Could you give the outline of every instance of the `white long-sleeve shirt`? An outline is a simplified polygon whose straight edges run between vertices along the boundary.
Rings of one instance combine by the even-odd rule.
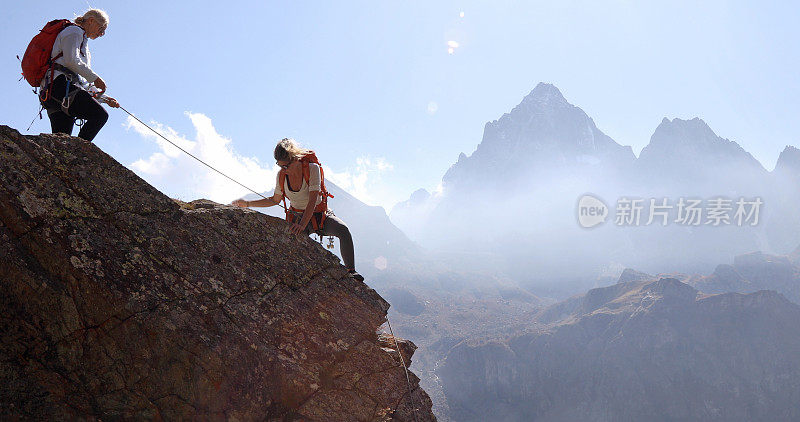
[[[308,204],[309,191],[320,191],[321,187],[321,173],[319,165],[313,163],[309,163],[309,183],[306,183],[304,176],[302,179],[302,184],[297,191],[292,191],[289,186],[289,178],[287,174],[283,187],[280,183],[280,171],[276,179],[276,185],[275,192],[285,195],[289,199],[291,207],[300,210],[304,210]],[[316,205],[322,202],[322,196],[318,195]]]
[[[70,25],[59,33],[54,42],[51,59],[61,54],[63,55],[54,62],[74,71],[79,77],[80,81],[73,81],[73,83],[84,88],[88,88],[88,84],[94,82],[99,76],[90,68],[91,62],[91,56],[88,47],[88,38],[82,28],[76,25]],[[56,69],[54,72],[53,79],[62,74],[64,74]],[[41,82],[44,86],[45,81]]]

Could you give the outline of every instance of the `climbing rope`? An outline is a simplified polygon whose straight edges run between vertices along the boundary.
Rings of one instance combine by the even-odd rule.
[[[406,379],[407,381],[407,385],[413,411],[415,422],[418,422],[417,413],[417,408],[412,391],[409,374],[408,370],[404,362],[403,356],[401,352],[395,336],[394,336],[392,328],[387,314],[387,324],[390,331],[390,334],[395,344],[396,351],[397,351],[401,361],[401,364],[405,372]]]
[[[249,191],[265,199],[270,199],[262,194],[248,187],[210,165],[194,155],[179,146],[148,125],[143,122],[138,118],[123,107],[118,107],[138,122],[149,129],[157,135],[189,156],[211,169]],[[280,205],[285,208],[283,204],[277,204]]]

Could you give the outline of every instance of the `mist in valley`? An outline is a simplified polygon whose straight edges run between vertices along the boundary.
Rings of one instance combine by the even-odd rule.
[[[638,292],[677,288],[687,307],[704,294],[772,289],[792,296],[792,285],[800,279],[796,263],[788,259],[800,243],[798,180],[800,176],[800,153],[788,145],[774,169],[768,170],[737,143],[717,136],[701,118],[665,119],[656,126],[649,143],[639,155],[605,135],[581,109],[569,103],[554,85],[539,84],[517,107],[485,126],[483,138],[474,153],[461,155],[443,177],[440,191],[420,190],[388,212],[389,220],[353,215],[357,258],[371,285],[393,305],[388,314],[399,334],[415,341],[420,348],[411,367],[421,376],[440,420],[476,420],[499,411],[508,421],[528,414],[547,415],[548,404],[537,408],[517,407],[531,398],[500,385],[526,384],[534,361],[521,359],[509,342],[558,331],[604,310],[605,303],[626,303],[624,297],[657,297],[669,304],[670,295]],[[596,402],[582,412],[551,415],[552,420],[566,420],[599,412]],[[669,326],[681,308],[672,305],[664,318]],[[489,371],[476,380],[466,375],[473,369]],[[587,298],[604,298],[585,313]],[[386,224],[398,227],[401,231],[375,230]],[[636,416],[649,415],[653,407],[644,406]],[[351,211],[339,213],[345,219],[359,207],[346,205]],[[764,275],[782,273],[782,282]],[[473,391],[479,396],[462,396],[461,391]],[[671,363],[680,367],[683,357],[679,356]],[[576,338],[572,348],[585,347]],[[627,304],[632,312],[643,305]],[[597,361],[589,367],[603,368]]]

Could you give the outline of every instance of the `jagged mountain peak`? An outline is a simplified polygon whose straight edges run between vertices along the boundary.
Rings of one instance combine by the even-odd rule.
[[[761,163],[734,141],[718,136],[705,121],[697,117],[686,120],[678,118],[670,119],[665,117],[656,129],[650,140],[649,144],[643,149],[637,161],[640,167],[666,167],[676,171],[686,168],[706,167],[706,163],[710,161],[712,165],[718,165],[740,167],[744,165],[761,173],[766,172]]]
[[[540,82],[523,100],[521,104],[527,105],[532,104],[553,106],[555,105],[566,106],[570,105],[564,97],[560,90],[555,85],[548,83]]]
[[[665,117],[656,129],[654,133],[653,138],[660,134],[674,134],[691,135],[695,138],[719,138],[705,121],[697,117],[686,120],[678,118],[670,119]]]
[[[790,145],[787,145],[778,158],[775,169],[777,171],[787,171],[800,174],[800,149]]]
[[[632,162],[635,157],[630,147],[623,147],[599,130],[592,119],[582,110],[568,102],[556,86],[546,83],[539,83],[519,104],[496,120],[489,122],[485,125],[483,136],[475,152],[469,156],[462,153],[457,161],[442,178],[446,186],[461,184],[465,186],[485,183],[487,171],[492,173],[488,178],[509,176],[509,169],[527,167],[531,162],[539,163],[538,168],[542,168],[544,164],[564,168],[580,167],[617,168]],[[524,166],[509,166],[509,162],[527,164]]]
[[[575,109],[583,113],[579,108],[568,102],[561,92],[555,85],[547,83],[541,82],[523,98],[521,102],[508,113],[503,114],[500,119],[489,123],[487,125],[494,124],[508,119],[517,120],[523,119],[528,120],[532,116],[546,114],[552,114],[564,109]]]

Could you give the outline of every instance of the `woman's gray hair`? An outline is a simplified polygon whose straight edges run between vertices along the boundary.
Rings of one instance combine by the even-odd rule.
[[[89,9],[81,16],[76,17],[74,20],[77,25],[82,26],[89,18],[93,18],[97,21],[102,25],[108,26],[109,22],[109,17],[107,13],[103,10],[99,9]]]

